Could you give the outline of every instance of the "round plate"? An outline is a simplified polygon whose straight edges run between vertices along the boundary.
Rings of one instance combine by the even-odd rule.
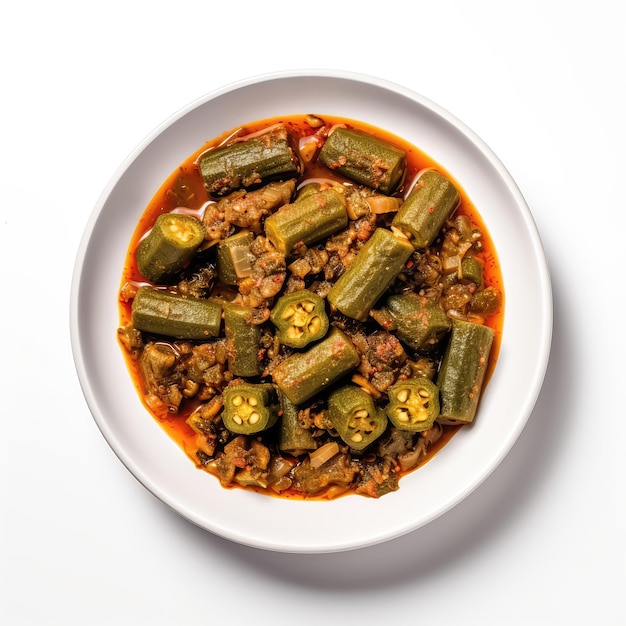
[[[87,403],[101,432],[124,465],[155,496],[190,521],[218,535],[246,545],[286,552],[332,552],[371,545],[405,534],[437,518],[472,492],[499,464],[519,436],[535,404],[547,366],[552,330],[552,302],[549,275],[539,235],[524,198],[500,161],[476,135],[446,111],[412,91],[379,79],[346,73],[309,71],[268,75],[240,82],[212,93],[184,108],[152,133],[121,166],[104,191],[89,220],[77,256],[71,296],[71,337],[76,367]],[[336,115],[367,122],[408,139],[441,164],[460,183],[481,214],[499,254],[507,303],[498,364],[482,399],[477,422],[459,432],[428,464],[401,480],[400,489],[377,500],[352,495],[328,502],[284,500],[239,490],[223,490],[216,478],[198,470],[146,411],[135,390],[116,339],[119,282],[129,242],[140,215],[162,183],[179,164],[206,141],[236,126],[264,118],[301,113]],[[519,271],[519,260],[523,258],[523,271]]]

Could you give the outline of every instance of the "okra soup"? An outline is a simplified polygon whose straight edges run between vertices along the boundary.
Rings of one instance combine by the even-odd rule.
[[[226,488],[243,488],[282,498],[331,499],[350,494],[377,498],[399,489],[402,477],[424,465],[459,430],[480,419],[480,397],[497,359],[503,318],[503,287],[495,250],[478,212],[453,176],[414,145],[366,123],[332,116],[304,114],[247,123],[197,148],[162,185],[143,212],[130,242],[119,290],[120,323],[117,336],[136,387],[147,410],[198,468],[212,475]]]

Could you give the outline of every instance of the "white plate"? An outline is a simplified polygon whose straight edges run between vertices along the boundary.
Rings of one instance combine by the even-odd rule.
[[[366,76],[335,72],[308,71],[274,74],[243,81],[214,92],[184,108],[152,133],[121,166],[104,191],[89,220],[77,256],[71,296],[71,336],[76,367],[87,403],[101,432],[124,465],[153,494],[190,521],[218,535],[243,544],[285,552],[331,552],[371,545],[405,534],[437,518],[472,492],[499,464],[519,436],[535,404],[547,366],[552,330],[552,305],[550,279],[542,247],[532,216],[519,190],[501,162],[479,138],[453,116],[425,98],[398,85]],[[481,213],[498,251],[506,294],[506,313],[498,364],[481,402],[479,417],[471,428],[462,429],[432,461],[401,481],[399,490],[378,500],[352,496],[328,502],[288,501],[238,490],[224,490],[215,478],[198,470],[144,409],[133,386],[115,337],[118,323],[117,293],[128,244],[140,215],[161,184],[180,163],[207,140],[241,124],[268,117],[302,113],[333,114],[368,122],[405,138],[429,154],[456,178]]]

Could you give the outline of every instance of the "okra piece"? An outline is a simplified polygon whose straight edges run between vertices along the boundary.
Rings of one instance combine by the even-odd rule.
[[[299,405],[311,398],[341,378],[357,366],[360,362],[359,354],[347,336],[340,330],[333,327],[326,337],[305,352],[294,353],[276,366],[272,372],[274,382],[293,404]]]
[[[466,282],[472,282],[477,285],[479,289],[482,288],[483,282],[483,265],[477,258],[470,256],[465,256],[461,262],[461,270],[459,278]]]
[[[141,331],[181,339],[191,339],[200,340],[219,336],[221,324],[222,308],[220,304],[215,301],[183,296],[171,293],[149,286],[141,286],[138,290],[133,301],[131,310],[133,327]]]
[[[184,268],[194,256],[200,245],[204,240],[204,230],[200,222],[191,216],[181,214],[167,213],[159,216],[149,234],[142,240],[137,249],[136,254],[137,268],[144,277],[155,283],[165,282],[168,278]]]
[[[259,360],[259,355],[261,339],[261,331],[258,325],[251,324],[249,320],[253,311],[251,307],[229,303],[223,303],[225,333],[228,347],[228,360],[229,370],[236,376],[251,377],[261,375],[261,364]]]
[[[298,156],[292,145],[293,141],[287,129],[283,124],[271,128],[263,134],[222,147],[212,149],[199,156],[198,163],[205,187],[209,194],[222,196],[238,189],[251,187],[276,178],[291,178],[299,176],[301,168]]]
[[[346,209],[346,202],[343,195],[331,189],[307,195],[291,204],[284,206],[267,218],[265,222],[265,233],[275,248],[280,251],[283,255],[288,256],[295,245],[300,242],[309,245],[325,238],[346,227],[348,223],[348,215]]]
[[[392,225],[408,235],[415,249],[428,247],[436,238],[445,222],[458,206],[460,201],[460,195],[454,184],[442,174],[435,170],[429,169],[422,173],[400,209],[392,221]]]
[[[412,293],[388,296],[384,309],[389,315],[393,323],[397,337],[404,343],[411,348],[418,351],[427,351],[433,348],[449,331],[451,327],[451,321],[437,303],[422,296]]]
[[[282,392],[278,392],[282,411],[279,434],[279,441],[278,446],[281,451],[297,456],[306,452],[317,449],[317,443],[310,430],[303,427],[299,420],[299,409]]]
[[[403,269],[406,262],[413,252],[413,247],[407,239],[397,236],[387,229],[377,228],[358,253],[350,266],[329,291],[327,299],[335,308],[345,315],[360,321],[365,321],[374,305]]]
[[[502,298],[501,294],[496,288],[489,286],[478,291],[473,295],[469,305],[470,311],[477,313],[487,315],[494,313],[501,306]]]
[[[384,411],[376,407],[371,396],[360,387],[353,385],[348,385],[331,393],[328,400],[329,419],[333,427],[345,443],[355,450],[362,451],[383,434],[387,425],[387,417]]]
[[[217,262],[218,276],[221,283],[228,285],[234,285],[238,284],[238,280],[250,276],[252,272],[252,264],[255,258],[249,249],[254,239],[253,233],[249,231],[242,231],[219,242],[216,256]]]
[[[396,383],[388,389],[389,403],[385,410],[391,422],[397,429],[414,432],[419,432],[431,428],[440,412],[439,390],[433,382],[425,378],[413,378]]]
[[[461,320],[454,320],[449,343],[446,349],[438,375],[437,380],[441,398],[441,415],[442,421],[454,423],[471,423],[474,419],[488,366],[489,356],[495,332],[490,327]]]
[[[258,433],[271,427],[276,423],[280,407],[275,388],[270,384],[257,384],[238,382],[227,387],[223,391],[224,408],[222,414],[222,419],[225,427],[233,433],[247,435]]]
[[[321,183],[316,182],[312,182],[306,184],[297,191],[296,201],[304,199],[308,196],[319,192],[321,187]]]
[[[278,301],[270,314],[270,319],[277,329],[277,335],[281,343],[296,348],[302,348],[309,344],[322,338],[328,330],[329,322],[324,302],[318,295],[305,289],[282,296]]]
[[[402,180],[406,170],[406,153],[402,150],[381,139],[362,131],[344,128],[336,128],[329,136],[325,142],[319,154],[319,160],[328,168],[335,171],[357,183],[366,185],[386,195],[391,194]]]

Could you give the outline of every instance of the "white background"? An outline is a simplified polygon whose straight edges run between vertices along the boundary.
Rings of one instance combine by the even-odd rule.
[[[84,3],[62,1],[5,3],[0,11],[1,34],[0,158],[2,189],[0,208],[0,392],[0,621],[6,625],[281,624],[421,623],[426,624],[626,624],[625,473],[626,414],[624,396],[624,177],[626,44],[618,1],[430,2],[393,3],[353,2],[130,2]],[[300,68],[329,68],[369,74],[404,85],[443,106],[473,129],[505,163],[527,200],[542,236],[553,282],[555,318],[552,351],[543,389],[522,437],[495,472],[461,504],[431,524],[407,536],[371,548],[326,555],[285,555],[236,545],[198,529],[161,504],[128,473],[104,441],[87,409],[74,368],[69,339],[69,293],[76,252],[91,210],[119,164],[160,122],[205,93],[252,75]]]

